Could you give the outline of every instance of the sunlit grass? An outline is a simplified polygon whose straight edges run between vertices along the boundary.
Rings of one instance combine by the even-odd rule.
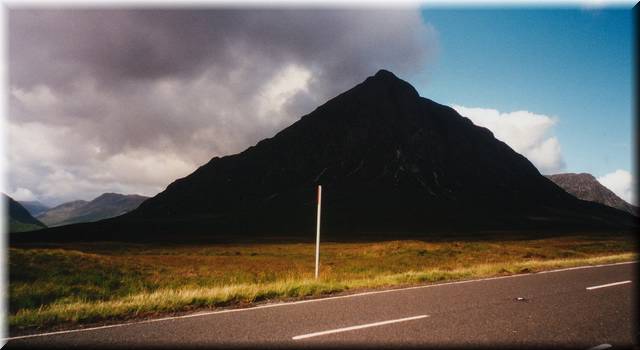
[[[533,272],[558,268],[635,260],[634,244],[629,237],[572,237],[506,241],[444,242],[400,241],[369,243],[324,243],[321,252],[321,279],[313,280],[314,262],[314,244],[202,245],[155,246],[128,244],[87,244],[49,248],[10,248],[10,309],[9,322],[12,329],[49,328],[56,326],[112,320],[249,303],[265,300],[324,295],[347,291]]]

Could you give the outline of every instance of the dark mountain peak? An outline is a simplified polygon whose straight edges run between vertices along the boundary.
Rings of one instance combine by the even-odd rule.
[[[381,69],[373,76],[380,79],[391,79],[400,80],[396,75],[389,71],[384,69]]]
[[[544,178],[529,161],[495,138],[487,129],[478,127],[451,108],[421,97],[412,85],[386,70],[381,70],[353,88],[337,96],[273,137],[262,141],[241,153],[213,160],[190,175],[169,185],[165,191],[146,201],[137,209],[121,219],[139,221],[164,218],[191,223],[202,219],[220,232],[229,231],[257,232],[261,223],[273,232],[302,230],[309,225],[315,185],[322,184],[327,192],[327,228],[334,231],[395,230],[422,230],[439,225],[451,225],[462,217],[477,226],[494,227],[551,222],[555,219],[569,221],[577,219],[560,218],[546,208],[579,206],[573,198]]]
[[[395,95],[400,94],[407,94],[412,97],[418,97],[419,95],[413,86],[407,82],[399,78],[393,73],[385,69],[381,69],[374,75],[367,78],[363,83],[356,87],[365,87],[365,90],[378,90],[382,90],[387,94],[391,93]]]
[[[66,236],[70,239],[104,239],[104,235],[114,239],[155,238],[159,236],[199,235],[236,238],[287,235],[311,238],[315,221],[315,188],[318,183],[323,185],[323,229],[326,237],[337,239],[359,234],[377,234],[393,237],[401,233],[424,234],[432,231],[542,229],[630,227],[635,224],[631,215],[603,205],[578,200],[541,175],[527,159],[493,136],[487,129],[476,126],[451,108],[419,96],[413,86],[387,70],[381,70],[361,83],[330,100],[272,137],[261,141],[240,153],[213,159],[191,174],[172,183],[164,191],[141,203],[137,209],[118,217],[91,224],[73,225],[60,229],[59,233],[42,232],[42,238]]]

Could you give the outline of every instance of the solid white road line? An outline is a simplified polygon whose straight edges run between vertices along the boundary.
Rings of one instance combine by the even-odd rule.
[[[601,344],[588,349],[589,350],[602,350],[607,349],[612,347],[612,345],[605,343],[606,344]]]
[[[608,287],[625,284],[633,282],[630,280],[625,280],[627,281],[623,281],[612,283],[601,285],[596,286],[586,287],[587,290],[591,290]]]
[[[441,283],[415,286],[358,293],[304,300],[288,302],[275,302],[267,304],[244,308],[221,310],[197,313],[179,316],[175,316],[109,325],[75,329],[45,333],[41,333],[12,337],[8,337],[0,339],[1,341],[54,335],[96,330],[127,326],[171,320],[238,312],[252,311],[265,308],[296,305],[305,303],[320,302],[331,300],[395,292],[417,289],[432,288],[451,285],[514,278],[572,270],[586,269],[639,263],[636,261],[628,261],[608,264],[590,265],[543,271],[531,273],[473,279]]]
[[[293,340],[297,340],[331,334],[344,332],[361,329],[385,325],[389,324],[409,321],[429,317],[429,315],[421,315],[399,319],[378,322],[360,325],[330,330],[318,332],[311,333],[292,337]]]

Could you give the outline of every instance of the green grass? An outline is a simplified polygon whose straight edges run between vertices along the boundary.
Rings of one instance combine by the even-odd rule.
[[[250,303],[263,300],[325,295],[338,292],[532,272],[564,267],[637,260],[634,243],[629,236],[596,237],[590,236],[567,237],[504,241],[399,241],[368,243],[323,243],[321,250],[321,279],[313,280],[314,262],[314,244],[259,244],[179,245],[173,246],[102,243],[69,245],[44,248],[11,248],[9,252],[10,272],[10,309],[9,322],[12,332],[67,327],[79,324],[152,316],[159,314]]]
[[[47,226],[41,225],[21,222],[10,218],[9,223],[8,231],[11,232],[15,233],[31,231],[41,229]]]

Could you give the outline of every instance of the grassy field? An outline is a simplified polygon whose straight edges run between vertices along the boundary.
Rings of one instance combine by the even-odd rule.
[[[9,323],[13,334],[36,330],[74,327],[81,324],[155,316],[160,314],[251,303],[263,300],[295,298],[371,288],[408,285],[432,282],[531,272],[563,267],[625,261],[637,259],[636,247],[630,236],[596,236],[592,235],[534,239],[455,241],[395,241],[372,243],[323,243],[321,250],[321,279],[314,280],[314,245],[303,243],[277,244],[155,245],[100,243],[9,249],[10,279]]]

